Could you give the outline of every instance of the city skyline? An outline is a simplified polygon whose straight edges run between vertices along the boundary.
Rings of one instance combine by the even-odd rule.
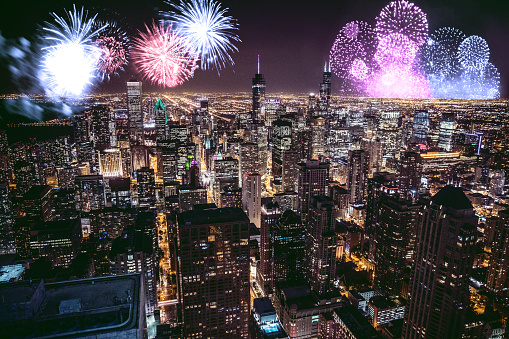
[[[293,3],[265,1],[239,4],[231,1],[224,1],[220,3],[236,21],[240,30],[236,32],[242,42],[237,42],[238,52],[231,55],[236,65],[223,68],[220,76],[213,70],[196,70],[193,78],[178,87],[168,89],[175,94],[184,91],[207,92],[249,90],[248,80],[257,70],[257,56],[260,55],[261,72],[266,76],[268,93],[287,92],[316,92],[316,83],[320,82],[322,65],[328,60],[330,49],[340,29],[348,22],[355,20],[371,21],[389,1],[372,1],[359,3],[326,1],[320,5],[307,1]],[[460,29],[468,36],[478,35],[486,39],[491,49],[492,57],[501,74],[501,97],[507,97],[509,64],[506,60],[507,48],[505,42],[509,26],[503,19],[504,5],[492,2],[474,3],[455,2],[444,4],[434,1],[417,1],[417,5],[428,15],[430,33],[439,27],[450,26]],[[7,40],[24,37],[30,40],[36,32],[36,27],[51,19],[49,13],[54,12],[60,15],[72,8],[73,2],[61,1],[50,4],[37,4],[22,12],[15,9],[3,11],[11,14],[1,20],[0,31]],[[158,18],[159,11],[171,9],[169,5],[155,0],[141,4],[133,2],[110,2],[106,5],[91,1],[84,3],[76,2],[77,7],[82,5],[91,12],[101,11],[104,7],[127,23],[127,32],[133,36],[154,18]],[[133,70],[132,65],[128,65],[125,71],[93,89],[94,93],[122,92],[123,83],[133,76],[140,78]],[[26,88],[20,88],[7,80],[0,87],[0,92],[28,92]],[[332,76],[332,95],[340,95],[338,76]],[[0,74],[6,79],[10,76],[4,61]],[[156,86],[146,85],[147,90],[157,90]]]

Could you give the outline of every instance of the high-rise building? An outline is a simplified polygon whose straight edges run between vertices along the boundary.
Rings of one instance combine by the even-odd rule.
[[[336,268],[336,250],[337,242],[335,229],[337,209],[331,198],[322,195],[312,197],[309,221],[306,226],[306,251],[307,267],[306,274],[313,290],[320,295],[333,291]]]
[[[497,218],[490,221],[492,241],[488,243],[491,248],[491,252],[492,254],[488,268],[487,285],[488,290],[496,295],[505,297],[509,296],[509,276],[508,272],[509,266],[509,252],[507,251],[509,239],[507,233],[509,226],[509,210],[502,211],[499,211]]]
[[[214,196],[214,201],[219,201],[219,195],[225,187],[229,187],[232,189],[236,189],[239,185],[239,178],[238,180],[239,171],[238,160],[231,157],[222,158],[218,156],[214,162],[214,172],[215,172],[213,188]]]
[[[367,184],[369,169],[369,152],[362,150],[353,150],[349,151],[348,166],[348,173],[347,186],[350,193],[350,202],[355,205],[363,205],[366,201],[366,194]]]
[[[453,147],[453,138],[456,128],[456,122],[454,113],[442,113],[442,117],[440,123],[440,127],[438,141],[438,148],[442,151],[448,152],[452,151]]]
[[[76,218],[77,214],[75,200],[75,193],[74,189],[64,189],[60,188],[52,191],[51,204],[52,208],[53,220],[67,220]]]
[[[330,62],[327,69],[327,62],[324,66],[323,79],[322,83],[320,85],[319,95],[317,101],[317,110],[318,115],[325,116],[329,114],[330,108],[331,86],[331,69]]]
[[[48,185],[35,185],[30,188],[30,190],[23,195],[23,206],[22,208],[28,221],[35,222],[45,222],[53,220],[52,201],[51,202],[52,193],[51,195],[52,188]]]
[[[428,111],[424,110],[417,110],[413,118],[413,126],[412,137],[411,139],[414,143],[427,145],[428,136],[429,128],[429,115]]]
[[[240,185],[242,185],[242,181],[244,177],[250,174],[258,173],[259,169],[258,155],[258,143],[246,142],[239,145],[239,156],[240,178]]]
[[[92,128],[93,143],[96,148],[100,146],[109,148],[112,144],[110,137],[115,136],[114,123],[114,119],[112,110],[107,105],[103,104],[99,104],[91,107],[90,114],[91,118]],[[113,122],[113,131],[110,130],[110,122]]]
[[[207,192],[206,188],[188,185],[184,185],[179,188],[179,208],[181,212],[183,212],[194,209],[194,205],[201,204],[207,204]]]
[[[273,126],[272,125],[273,121],[275,121],[279,116],[284,114],[286,113],[286,109],[285,105],[282,104],[280,100],[272,99],[268,100],[265,100],[265,123],[267,127]]]
[[[76,210],[82,212],[89,212],[92,210],[101,209],[105,207],[105,189],[104,184],[103,177],[99,175],[83,175],[75,177],[75,188]]]
[[[137,181],[138,207],[143,208],[148,208],[152,209],[156,207],[155,205],[156,201],[156,193],[154,169],[148,168],[147,166],[136,171]]]
[[[398,165],[398,188],[400,196],[403,200],[413,200],[415,201],[418,196],[419,190],[421,185],[422,165],[422,159],[418,153],[414,152],[405,152],[401,153]]]
[[[243,180],[242,193],[242,205],[244,210],[248,216],[250,222],[255,224],[258,227],[260,227],[261,209],[261,199],[262,195],[261,182],[261,176],[255,173],[244,176]]]
[[[279,321],[275,310],[269,298],[267,296],[262,298],[257,298],[253,300],[252,319],[252,332],[251,339],[262,339],[271,338],[269,339],[289,338]]]
[[[168,120],[166,108],[159,95],[159,97],[154,107],[155,118],[156,134],[156,140],[166,140],[167,138],[167,132],[168,134],[167,128]]]
[[[284,282],[298,282],[303,280],[305,269],[305,241],[306,227],[302,224],[301,219],[293,210],[286,210],[272,227],[270,236],[271,236],[272,253],[271,258],[272,273],[273,284]]]
[[[143,125],[144,119],[142,105],[142,83],[134,79],[127,82],[128,111],[129,121],[129,132],[130,140],[132,145],[144,145],[144,132]]]
[[[383,149],[382,148],[383,156],[383,166],[389,168],[394,168],[395,164],[394,160],[400,144],[399,140],[398,125],[399,127],[400,112],[382,112],[380,118],[378,128],[376,134],[378,138],[382,141]]]
[[[250,293],[249,277],[250,273],[249,254],[249,220],[245,213],[240,208],[227,208],[221,209],[213,208],[202,210],[198,214],[194,211],[189,211],[179,214],[177,218],[178,226],[178,282],[179,296],[182,312],[182,320],[185,337],[202,338],[249,337]]]
[[[292,122],[280,119],[276,119],[272,124],[273,145],[272,152],[272,175],[275,183],[280,185],[282,184],[283,164],[283,156],[284,152],[290,150],[292,143]]]
[[[325,148],[326,122],[325,118],[321,116],[317,116],[312,118],[310,127],[311,133],[310,154],[312,159],[319,159],[320,157],[325,155]]]
[[[279,219],[281,215],[281,212],[277,203],[270,202],[262,206],[260,233],[260,244],[259,248],[260,256],[260,262],[257,271],[257,278],[259,285],[263,288],[265,293],[269,295],[272,293],[273,282],[272,257],[272,252],[273,248],[271,238],[272,231],[275,224]]]
[[[299,170],[298,193],[298,213],[305,225],[308,221],[309,212],[311,205],[312,197],[319,195],[327,195],[329,187],[329,163],[322,163],[317,160],[310,160],[305,163],[299,163]]]
[[[259,120],[262,116],[263,105],[265,101],[265,93],[266,87],[264,75],[260,73],[260,69],[259,56],[258,57],[258,67],[257,72],[252,80],[252,120]]]
[[[97,151],[98,156],[99,168],[99,174],[105,177],[118,177],[123,176],[122,161],[121,153],[119,148],[99,148]]]
[[[296,184],[298,181],[298,154],[296,151],[288,150],[283,152],[282,165],[282,192],[295,192],[297,189]]]
[[[405,314],[405,322],[403,330],[403,338],[460,338],[464,329],[465,317],[469,304],[470,295],[469,290],[470,280],[477,238],[477,225],[478,219],[475,214],[472,205],[461,188],[446,186],[433,196],[429,204],[422,209],[422,215],[420,219],[417,248],[411,274],[409,291],[409,298]]]
[[[390,295],[401,295],[403,288],[403,281],[406,277],[405,272],[412,262],[414,252],[417,230],[419,210],[421,206],[408,201],[398,200],[396,197],[383,194],[382,198],[377,203],[375,209],[374,224],[374,232],[370,236],[370,241],[374,242],[372,247],[375,266],[374,275],[374,284]]]
[[[0,182],[0,255],[5,254],[11,254],[15,252],[14,233],[14,223],[15,225],[13,206],[12,201],[10,195],[10,189],[9,185],[7,181],[2,181],[4,182]]]

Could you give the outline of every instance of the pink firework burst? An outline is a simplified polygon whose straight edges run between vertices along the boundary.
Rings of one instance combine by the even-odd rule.
[[[397,33],[392,33],[380,39],[377,50],[374,57],[381,68],[389,68],[395,65],[410,67],[414,61],[418,50],[417,45],[405,35]]]
[[[139,37],[134,39],[132,55],[133,62],[139,73],[146,79],[152,83],[164,87],[174,87],[180,85],[193,76],[196,68],[198,59],[193,52],[192,46],[182,37],[172,30],[172,26],[162,22],[158,25],[153,22],[152,27],[145,26],[147,32],[139,32]]]
[[[101,51],[101,55],[98,64],[98,68],[103,77],[109,77],[110,74],[115,74],[118,69],[122,69],[123,65],[127,63],[127,52],[125,47],[122,42],[110,36],[101,36],[95,40],[95,44],[99,47]]]
[[[425,78],[408,67],[402,67],[395,65],[393,65],[380,71],[370,82],[368,86],[368,93],[374,97],[397,98],[430,98],[431,94],[429,86]]]
[[[369,72],[369,68],[363,60],[356,58],[352,63],[350,70],[350,74],[355,78],[361,80],[365,80],[368,78]]]
[[[414,4],[405,0],[400,0],[398,1],[394,1],[383,8],[376,20],[376,25],[375,29],[379,40],[391,34],[398,33],[406,36],[415,43],[419,47],[425,42],[428,34],[428,23],[426,15],[421,9]]]

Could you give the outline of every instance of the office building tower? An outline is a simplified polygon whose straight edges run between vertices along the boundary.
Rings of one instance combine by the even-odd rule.
[[[305,241],[306,227],[302,224],[301,219],[293,210],[286,210],[271,228],[271,256],[272,276],[273,284],[284,282],[298,282],[303,280],[305,269]]]
[[[507,231],[509,227],[509,210],[502,211],[499,211],[497,218],[490,220],[491,232],[492,241],[487,240],[492,252],[488,268],[487,282],[486,285],[489,291],[498,296],[506,297],[509,296],[509,281],[508,277],[509,261],[509,252],[507,251],[509,239]]]
[[[232,207],[243,208],[243,189],[239,188],[232,188],[231,186],[227,186],[220,192],[219,199],[217,206],[220,208]]]
[[[417,110],[414,115],[413,119],[413,123],[412,136],[411,141],[414,143],[428,145],[428,140],[429,126],[430,124],[429,119],[429,115],[428,111],[424,110]]]
[[[129,229],[124,231],[123,235],[114,239],[112,245],[109,256],[110,271],[112,275],[120,275],[134,273],[140,273],[144,281],[145,298],[146,314],[153,314],[157,305],[156,272],[155,274],[156,264],[156,259],[151,237],[144,233],[133,229]]]
[[[39,222],[34,224],[30,229],[30,241],[31,257],[34,259],[45,257],[49,259],[53,266],[62,267],[69,267],[72,261],[80,252],[80,246],[82,234],[81,225],[79,219],[70,219],[70,220]]]
[[[346,304],[331,311],[320,314],[319,319],[319,338],[339,339],[346,338],[378,339],[382,337],[369,322],[367,318],[357,309],[354,306]]]
[[[149,167],[150,164],[149,159],[149,150],[147,146],[133,146],[131,143],[131,158],[132,160],[131,165],[131,169],[133,173],[140,169],[145,167]]]
[[[348,214],[348,210],[350,203],[350,195],[348,191],[343,187],[337,185],[330,187],[330,197],[334,202],[337,207],[338,211],[338,218],[345,219]]]
[[[67,220],[77,218],[78,214],[76,210],[75,197],[75,193],[74,189],[65,189],[61,188],[59,189],[54,189],[51,194],[51,203],[53,218],[54,221],[63,220]]]
[[[139,208],[148,208],[152,209],[156,207],[156,192],[154,170],[150,168],[145,167],[136,171],[137,181],[138,205]]]
[[[114,116],[111,108],[104,104],[101,104],[92,106],[90,112],[92,129],[93,143],[96,148],[100,146],[108,148],[112,146],[112,143],[110,139],[111,136],[115,136],[114,123]],[[113,132],[110,128],[110,122],[113,122]]]
[[[442,117],[440,123],[440,127],[438,139],[438,147],[441,151],[448,152],[453,150],[453,140],[456,129],[456,122],[454,113],[442,113]]]
[[[272,126],[273,122],[278,119],[278,117],[286,113],[286,109],[285,105],[281,104],[281,100],[271,99],[269,100],[265,100],[265,125],[268,127]]]
[[[433,196],[429,204],[422,209],[422,215],[420,219],[417,248],[411,274],[409,298],[405,314],[405,324],[403,330],[403,338],[460,338],[464,329],[465,315],[469,305],[470,294],[469,289],[471,273],[475,252],[475,246],[477,239],[477,225],[478,219],[475,215],[472,205],[461,188],[446,186]]]
[[[347,187],[350,193],[350,200],[351,204],[358,205],[363,205],[366,201],[366,192],[369,169],[369,152],[362,150],[353,150],[349,151],[348,166],[348,172]]]
[[[132,209],[121,209],[112,207],[90,212],[90,224],[91,232],[103,238],[115,239],[121,236],[125,228],[132,227],[135,223],[135,219],[137,211]]]
[[[7,181],[2,181],[0,184],[0,255],[5,254],[11,254],[15,253],[14,232],[14,228],[15,222],[14,217],[14,213],[12,201],[10,195],[10,189],[9,185]]]
[[[111,196],[110,200],[111,202],[111,206],[122,209],[126,209],[131,208],[131,195],[130,178],[109,178],[109,187],[111,191]]]
[[[308,217],[312,199],[313,196],[322,195],[327,195],[329,187],[329,163],[322,163],[317,160],[310,160],[305,163],[299,163],[298,196],[298,213],[301,218],[303,223],[305,224],[309,221]]]
[[[277,203],[268,202],[262,206],[260,233],[260,242],[259,246],[260,258],[259,266],[257,270],[257,279],[265,294],[270,295],[272,294],[273,281],[272,256],[272,251],[274,248],[272,245],[271,236],[274,225],[279,219],[281,215],[281,212]]]
[[[19,161],[14,164],[13,173],[15,178],[14,181],[16,185],[16,194],[21,196],[29,190],[33,185],[37,184],[37,180],[34,165],[25,161]]]
[[[399,138],[398,130],[400,115],[400,113],[396,112],[382,112],[376,134],[379,139],[381,140],[383,148],[382,150],[383,154],[383,166],[389,168],[394,168],[395,164],[394,161],[400,145]]]
[[[167,138],[167,132],[168,134],[167,128],[168,120],[166,108],[159,95],[159,97],[154,107],[155,118],[156,134],[156,140],[166,140]]]
[[[500,195],[503,195],[504,191],[505,181],[505,171],[500,169],[490,169],[489,178],[489,194],[494,198],[495,198]]]
[[[187,127],[186,125],[183,125],[172,123],[168,125],[168,140],[171,140],[177,142],[181,144],[184,144],[189,142],[189,137]]]
[[[319,159],[320,157],[325,155],[325,142],[326,120],[321,116],[313,117],[311,121],[311,133],[310,154],[312,159]]]
[[[30,188],[30,190],[23,195],[23,203],[22,210],[26,217],[28,221],[33,222],[37,222],[42,221],[44,222],[53,220],[52,205],[51,197],[52,190],[51,186],[47,185],[35,185]]]
[[[251,118],[253,121],[258,120],[262,118],[262,111],[264,110],[263,106],[265,102],[265,93],[266,87],[264,75],[260,73],[260,69],[259,56],[258,57],[258,67],[257,72],[252,80],[252,114]]]
[[[82,212],[89,212],[93,210],[101,209],[105,207],[105,190],[103,177],[99,175],[82,175],[75,177],[75,188],[76,210]]]
[[[144,132],[143,125],[144,119],[142,105],[142,83],[134,79],[127,82],[128,115],[129,121],[129,133],[131,145],[144,145]]]
[[[139,274],[129,274],[131,275],[100,277],[87,279],[47,283],[42,280],[31,280],[0,284],[0,294],[5,296],[0,312],[0,338],[53,338],[57,337],[80,338],[100,337],[141,339],[147,336],[146,319],[144,303],[144,288],[142,280]],[[57,318],[59,325],[54,325]]]
[[[238,160],[231,157],[222,158],[218,156],[214,161],[214,185],[213,183],[214,199],[215,201],[219,201],[219,196],[220,192],[224,190],[225,187],[229,187],[232,189],[237,189],[239,185],[239,181],[238,177],[239,173],[239,169]]]
[[[405,272],[411,265],[414,253],[417,231],[418,220],[420,205],[414,204],[410,201],[405,201],[383,194],[381,199],[377,203],[375,207],[374,228],[369,240],[374,242],[372,248],[375,266],[374,275],[374,284],[390,295],[402,295],[403,289],[403,282],[406,277]]]
[[[274,194],[273,199],[274,202],[277,202],[280,207],[281,211],[291,210],[296,213],[297,213],[298,209],[298,194],[295,190],[294,192],[290,192],[278,193]]]
[[[349,128],[335,126],[327,131],[327,135],[326,139],[327,143],[327,147],[325,151],[326,155],[333,161],[336,162],[342,159],[346,159],[348,156],[348,152],[351,147],[351,133]],[[368,149],[367,147],[363,149]]]
[[[181,213],[186,211],[193,210],[195,205],[202,204],[207,204],[207,192],[206,188],[189,185],[180,186],[178,195],[179,197],[179,208]]]
[[[337,209],[331,198],[322,195],[317,196],[313,196],[309,217],[309,221],[306,226],[306,254],[307,264],[306,275],[313,291],[320,295],[331,292],[334,286],[336,267],[336,248],[337,242],[335,229]]]
[[[421,184],[422,166],[422,159],[418,152],[404,152],[401,153],[398,165],[398,175],[397,177],[399,194],[402,200],[416,200],[418,196]]]
[[[132,164],[132,154],[129,140],[119,140],[118,143],[121,155],[123,174],[124,177],[130,177],[133,175]]]
[[[213,208],[203,210],[198,213],[194,211],[189,211],[179,214],[177,218],[179,236],[178,243],[178,295],[180,300],[182,312],[182,320],[185,337],[202,338],[249,337],[250,293],[249,277],[250,273],[249,254],[249,220],[245,213],[240,208],[229,208],[221,209]]]
[[[200,171],[198,163],[195,158],[189,159],[188,157],[188,165],[186,162],[186,168],[188,167],[187,177],[186,181],[188,185],[196,187],[200,186]]]
[[[119,177],[123,176],[122,161],[121,153],[119,148],[98,148],[97,151],[99,167],[99,174],[105,177]]]
[[[298,181],[298,152],[289,150],[283,152],[282,167],[282,192],[295,192],[297,189],[296,185]]]
[[[261,176],[255,173],[244,176],[243,180],[242,193],[242,206],[248,217],[251,223],[254,223],[258,228],[260,227],[261,209],[261,198],[262,194],[261,183]]]
[[[273,145],[272,152],[272,176],[277,184],[280,185],[282,184],[283,163],[283,156],[284,152],[290,150],[292,145],[292,122],[280,119],[276,119],[272,124]]]
[[[251,339],[264,339],[271,338],[269,339],[289,338],[278,319],[276,311],[268,297],[261,298],[257,298],[253,300],[252,317],[251,316],[252,330]]]
[[[330,62],[327,68],[327,62],[324,66],[323,79],[322,83],[320,84],[319,95],[317,101],[317,115],[323,116],[327,116],[329,114],[330,110],[331,85],[331,69]]]
[[[258,159],[258,144],[250,142],[240,143],[239,150],[240,182],[242,186],[242,181],[244,177],[250,174],[257,173],[259,172],[259,167],[260,167]]]
[[[250,141],[256,143],[258,146],[258,161],[259,167],[258,171],[261,175],[265,174],[267,170],[268,152],[268,131],[266,127],[263,122],[257,121],[250,124],[251,133],[250,137]]]

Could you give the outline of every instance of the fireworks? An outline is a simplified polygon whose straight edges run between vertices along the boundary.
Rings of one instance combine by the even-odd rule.
[[[99,73],[103,79],[109,79],[111,75],[118,74],[118,70],[124,70],[123,67],[128,64],[129,48],[129,43],[130,41],[125,31],[124,31],[114,22],[110,21],[105,25],[107,26],[98,36],[93,43],[100,48],[101,54],[98,63],[98,69]],[[105,26],[102,22],[97,25],[100,26]]]
[[[421,58],[422,58],[422,65],[428,75],[441,78],[455,75],[459,70],[460,65],[457,58],[457,54],[458,48],[462,41],[466,38],[465,34],[456,28],[448,27],[443,27],[432,33],[423,47]]]
[[[176,12],[171,12],[163,13],[163,15],[173,21],[177,30],[194,48],[194,52],[201,60],[201,68],[205,70],[209,68],[214,68],[219,72],[227,63],[233,65],[234,63],[230,53],[238,51],[233,42],[236,41],[240,42],[239,37],[231,31],[238,29],[234,19],[230,16],[225,15],[227,9],[222,9],[219,4],[213,0],[190,0],[177,5],[167,2],[176,9]]]
[[[50,45],[43,48],[43,57],[42,66],[43,68],[39,77],[48,95],[57,96],[80,95],[95,81],[96,69],[100,55],[100,50],[92,44],[92,40],[95,35],[105,28],[104,26],[94,29],[96,15],[88,19],[88,13],[82,8],[80,12],[74,6],[74,10],[67,12],[67,20],[58,16],[54,13],[51,15],[55,18],[56,24],[48,24],[43,29],[45,34],[44,39]]]
[[[387,36],[395,33],[404,35],[414,42],[417,46],[421,46],[426,40],[428,32],[428,23],[425,13],[418,7],[414,4],[405,0],[401,0],[392,2],[384,8],[376,19],[376,31],[377,35],[380,40]]]
[[[139,37],[135,38],[133,43],[132,58],[135,66],[145,79],[152,83],[164,87],[174,87],[181,84],[193,76],[194,71],[197,67],[197,59],[192,52],[192,48],[189,44],[187,40],[180,36],[172,29],[172,25],[165,25],[164,21],[158,25],[153,23],[151,27],[146,26],[146,32],[139,32]]]
[[[470,72],[482,72],[488,62],[490,53],[488,45],[486,41],[482,38],[478,36],[474,35],[469,37],[463,41],[460,45],[458,49],[458,58],[461,64],[464,69]]]
[[[382,69],[390,68],[396,65],[403,67],[411,67],[414,61],[418,49],[415,43],[406,36],[398,33],[393,33],[381,39],[379,43],[374,57],[375,59]]]

